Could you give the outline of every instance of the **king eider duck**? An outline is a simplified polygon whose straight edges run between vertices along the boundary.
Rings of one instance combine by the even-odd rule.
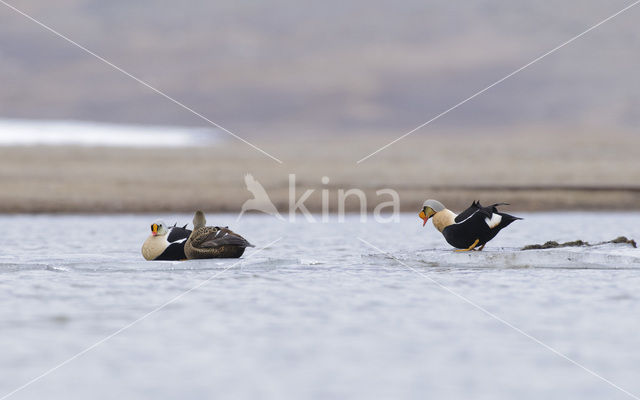
[[[144,242],[142,248],[142,255],[147,260],[185,260],[184,246],[186,241],[191,233],[191,230],[186,229],[186,225],[182,227],[173,226],[168,228],[162,221],[156,221],[151,226],[151,234]]]
[[[241,236],[225,227],[207,227],[205,217],[203,211],[196,211],[193,219],[194,229],[185,244],[184,251],[188,259],[230,258],[239,258],[244,252],[246,247],[255,247]]]
[[[523,219],[504,213],[498,212],[497,207],[508,203],[497,203],[484,208],[478,201],[473,202],[471,206],[458,215],[445,208],[443,204],[436,200],[429,199],[425,201],[419,215],[425,225],[429,218],[433,217],[433,224],[443,235],[448,243],[461,251],[482,250],[487,242],[494,238],[498,232],[516,220]]]

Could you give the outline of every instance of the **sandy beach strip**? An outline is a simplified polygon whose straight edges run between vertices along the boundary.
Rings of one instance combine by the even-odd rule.
[[[402,211],[414,211],[428,198],[438,198],[453,209],[459,209],[477,198],[483,202],[509,201],[512,210],[592,210],[601,209],[640,210],[640,158],[637,151],[637,137],[633,134],[585,134],[579,137],[543,130],[534,134],[511,135],[503,132],[468,135],[457,133],[414,135],[359,164],[355,162],[391,140],[378,134],[373,136],[298,138],[291,136],[268,140],[255,140],[256,144],[282,160],[284,164],[278,164],[242,143],[230,140],[215,146],[191,148],[29,147],[0,147],[0,213],[58,212],[73,213],[149,212],[162,211],[190,212],[199,207],[211,212],[239,212],[242,203],[252,197],[245,187],[244,175],[250,173],[263,185],[275,205],[283,212],[289,209],[291,174],[295,174],[296,198],[300,197],[305,190],[314,190],[304,205],[312,212],[321,212],[323,203],[321,190],[328,191],[329,211],[338,211],[338,191],[355,188],[365,192],[369,211],[390,197],[376,195],[377,190],[388,188],[398,191]],[[346,211],[358,211],[361,203],[352,195],[346,203]],[[322,177],[330,178],[323,184]]]

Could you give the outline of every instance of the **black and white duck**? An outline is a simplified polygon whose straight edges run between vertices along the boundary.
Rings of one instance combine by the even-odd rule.
[[[169,228],[163,221],[155,221],[151,226],[151,234],[144,242],[142,248],[142,255],[147,260],[186,260],[184,249],[185,243],[192,231],[186,228],[187,224],[180,228],[175,224]]]
[[[516,220],[523,219],[505,213],[499,212],[497,207],[508,203],[497,203],[490,206],[484,207],[477,201],[473,202],[471,206],[458,215],[446,208],[437,200],[430,199],[425,201],[419,215],[423,221],[423,227],[431,217],[434,225],[441,232],[448,243],[461,251],[482,250],[487,242],[494,238],[498,232]]]
[[[184,252],[188,259],[230,258],[237,258],[241,257],[247,247],[255,247],[241,236],[226,227],[206,226],[205,214],[201,211],[196,211],[193,221],[194,227],[193,231],[185,243]]]

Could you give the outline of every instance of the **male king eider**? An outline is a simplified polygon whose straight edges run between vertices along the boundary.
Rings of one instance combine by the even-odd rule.
[[[226,227],[207,227],[205,217],[203,211],[196,211],[193,221],[194,229],[185,244],[184,251],[188,259],[228,258],[239,258],[244,252],[246,247],[255,247],[246,240]]]
[[[439,201],[430,199],[424,202],[423,207],[419,214],[424,226],[430,217],[433,217],[433,224],[443,235],[448,243],[454,247],[461,249],[455,251],[468,251],[480,246],[477,250],[482,250],[487,242],[494,238],[498,232],[516,220],[523,219],[507,214],[498,212],[497,207],[508,203],[497,203],[484,208],[478,201],[473,202],[471,206],[458,215],[447,209]]]
[[[151,224],[151,234],[144,242],[142,248],[142,254],[146,260],[185,260],[184,245],[192,231],[187,229],[186,226],[182,227],[177,227],[175,223],[174,226],[167,228],[163,222],[158,221]]]

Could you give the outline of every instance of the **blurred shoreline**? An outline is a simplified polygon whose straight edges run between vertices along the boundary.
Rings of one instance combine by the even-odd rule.
[[[552,193],[542,191],[553,198],[547,198],[539,191],[531,191],[518,188],[519,195],[514,195],[508,188],[497,193],[478,190],[465,190],[451,189],[439,191],[423,190],[430,193],[429,198],[436,198],[455,212],[459,212],[468,207],[473,199],[481,199],[482,204],[487,204],[504,199],[509,198],[510,205],[501,207],[502,212],[590,212],[613,212],[640,211],[640,189],[629,192],[605,188],[595,188],[601,192],[605,192],[608,196],[592,199],[587,191],[554,189]],[[188,204],[181,202],[151,206],[142,201],[130,201],[124,202],[117,198],[91,202],[27,200],[19,203],[1,204],[0,214],[79,214],[121,214],[192,213],[199,208],[209,213],[238,214],[244,201],[239,199],[237,207],[228,204],[211,201],[201,201]],[[400,212],[418,212],[426,197],[417,194],[400,191],[401,203]],[[322,213],[322,203],[310,200],[304,203],[309,212],[317,217]],[[280,214],[287,218],[289,210],[287,202],[279,197],[272,198]],[[360,214],[360,206],[348,199],[345,209],[345,214]],[[338,202],[330,199],[328,216],[338,215]],[[377,204],[367,205],[367,214],[372,212]],[[249,210],[245,214],[263,214],[259,211]],[[296,213],[299,219],[304,217],[299,208]],[[392,208],[386,208],[382,213],[390,212]],[[372,192],[364,191],[370,199]]]
[[[570,135],[555,130],[539,128],[512,134],[501,132],[427,132],[409,137],[359,164],[355,162],[394,138],[380,136],[284,136],[255,141],[256,145],[284,161],[280,165],[241,142],[230,139],[219,140],[215,146],[138,148],[64,146],[12,146],[0,148],[0,213],[82,213],[191,212],[197,208],[212,212],[239,212],[243,203],[253,197],[244,184],[244,175],[250,173],[260,182],[279,211],[288,212],[290,175],[295,173],[296,201],[307,190],[314,190],[304,204],[310,212],[321,212],[323,208],[322,190],[327,191],[329,213],[338,212],[338,190],[360,189],[366,194],[367,208],[370,212],[379,204],[390,200],[390,196],[375,194],[378,189],[390,188],[399,193],[401,211],[416,211],[427,198],[436,198],[453,210],[459,210],[475,199],[484,203],[505,202],[512,204],[504,210],[523,211],[577,210],[640,210],[640,161],[637,156],[637,135],[621,132],[603,134],[585,131]],[[345,212],[358,212],[361,204],[354,195],[346,200]],[[329,177],[329,182],[323,184],[322,177]]]

